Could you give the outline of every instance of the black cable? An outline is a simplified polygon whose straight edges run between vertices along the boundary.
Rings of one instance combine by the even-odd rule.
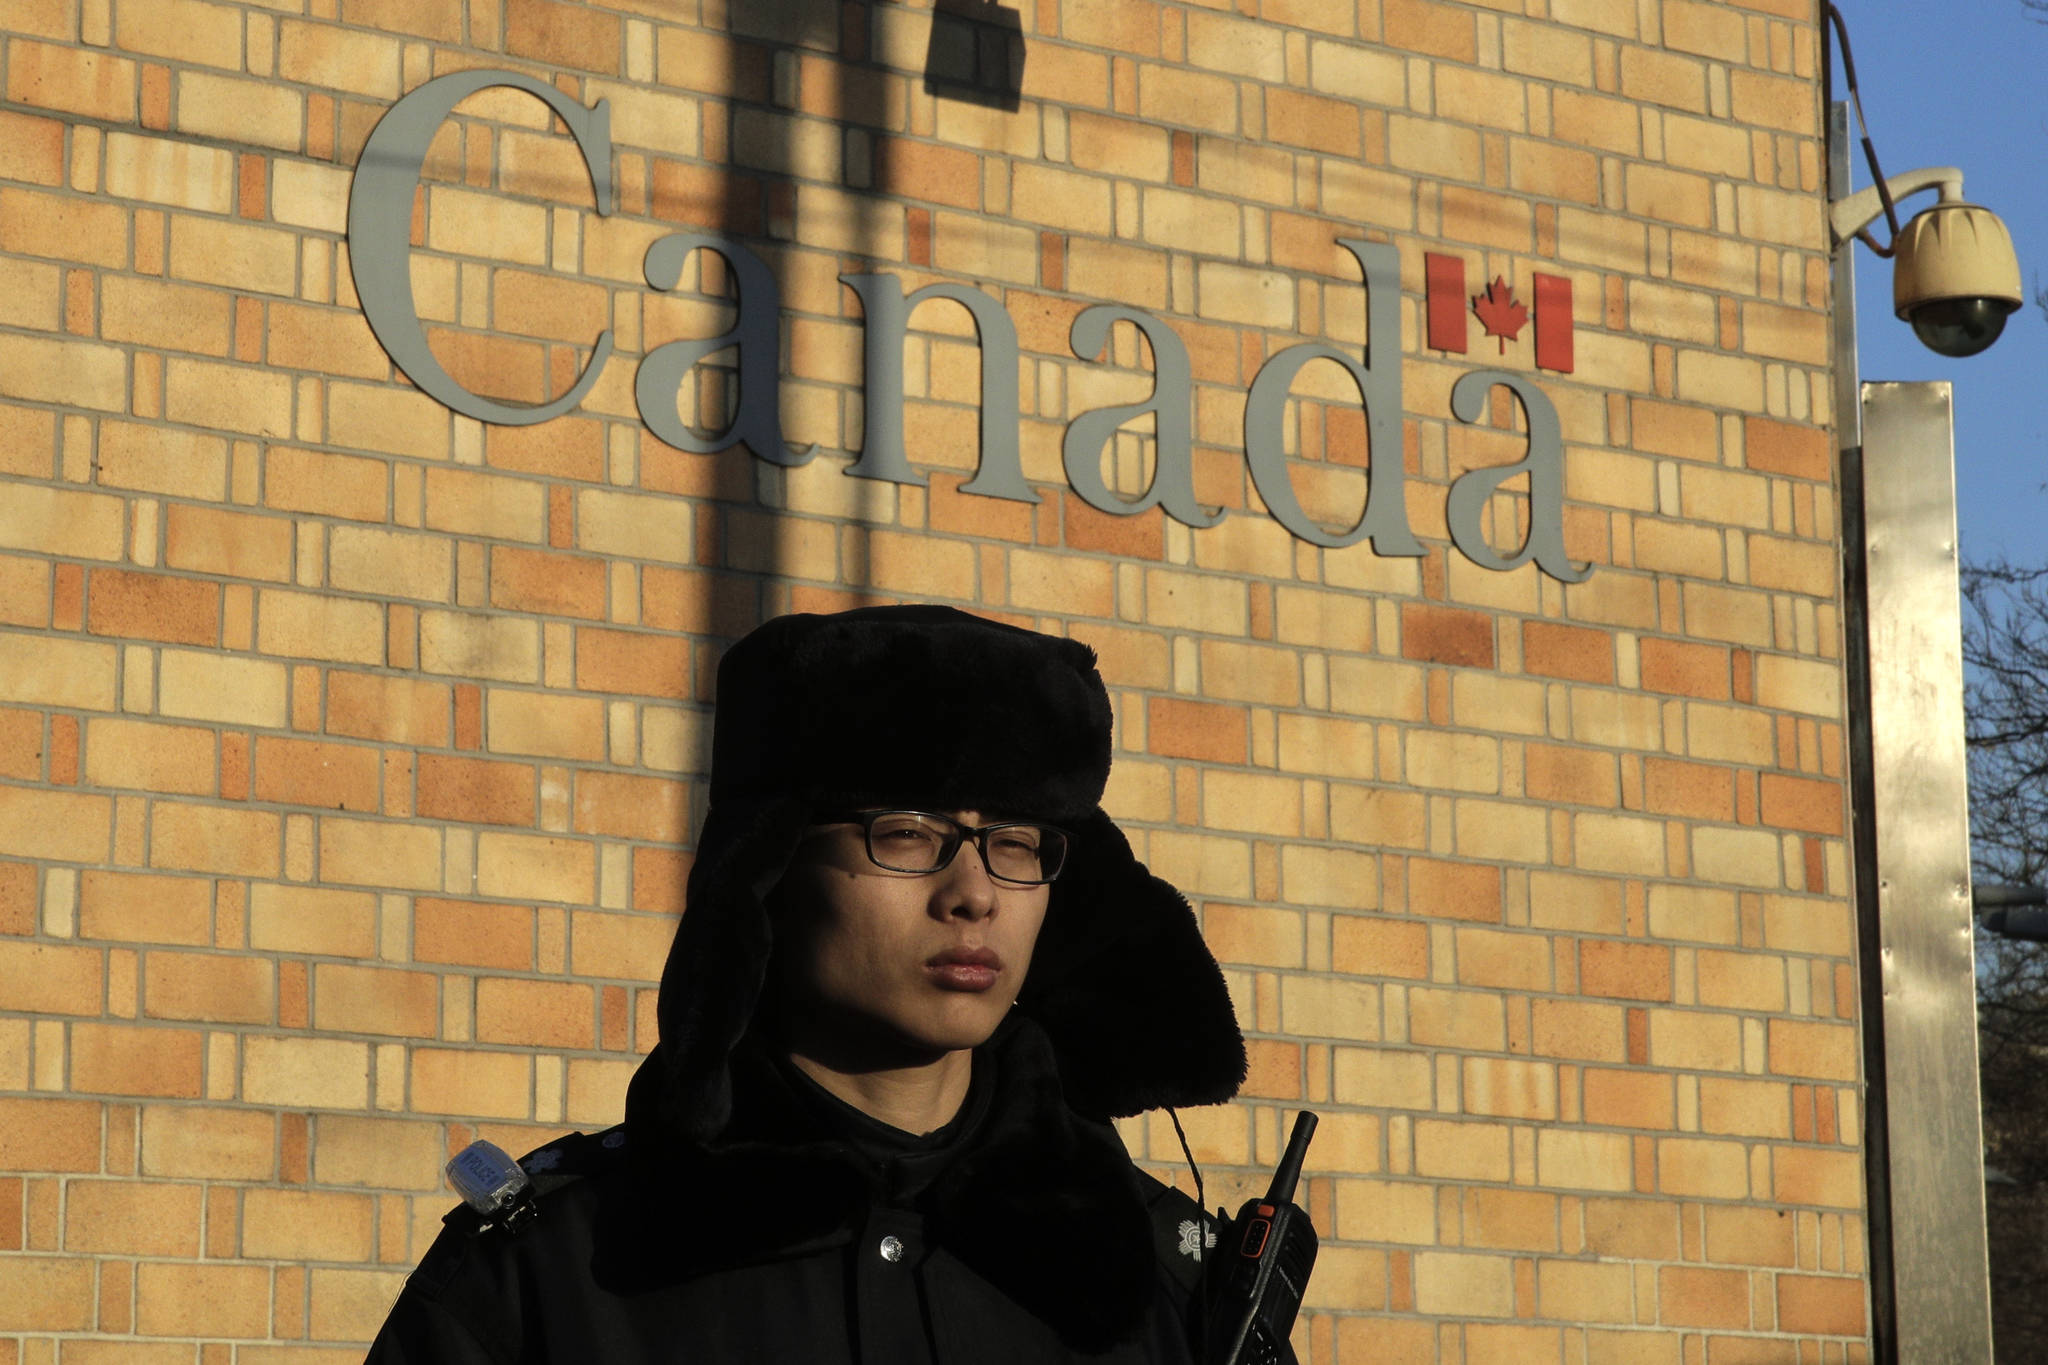
[[[1167,1111],[1174,1127],[1196,1187],[1197,1216],[1194,1234],[1197,1240],[1199,1252],[1198,1261],[1201,1267],[1195,1298],[1195,1321],[1193,1334],[1196,1358],[1201,1360],[1207,1354],[1208,1301],[1212,1278],[1208,1259],[1210,1236],[1208,1230],[1203,1178],[1192,1152],[1176,1110],[1168,1106]]]
[[[1844,16],[1831,0],[1827,0],[1824,9],[1826,19],[1831,22],[1838,38],[1848,91],[1858,124],[1862,131],[1861,145],[1889,225],[1892,241],[1885,245],[1878,244],[1865,227],[1854,234],[1881,257],[1891,258],[1901,229],[1894,202],[1878,161],[1861,102],[1854,62]],[[1824,46],[1823,59],[1824,67],[1828,66],[1825,48],[1827,31],[1824,26],[1822,35]]]

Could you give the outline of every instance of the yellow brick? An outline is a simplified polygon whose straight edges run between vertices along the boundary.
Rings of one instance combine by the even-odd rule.
[[[1506,1047],[1505,1001],[1500,995],[1475,991],[1460,991],[1413,988],[1409,991],[1409,1039],[1418,1045],[1481,1051],[1501,1051]]]
[[[1289,837],[1301,834],[1301,785],[1296,779],[1226,771],[1212,771],[1202,774],[1203,824],[1210,829],[1239,830]]]
[[[287,673],[282,664],[210,652],[165,649],[159,655],[158,709],[163,715],[269,728],[282,728],[287,718]]]
[[[258,593],[257,646],[265,654],[379,665],[385,661],[384,611],[377,603],[267,587]]]
[[[364,1186],[379,1189],[406,1189],[433,1194],[443,1188],[442,1163],[444,1158],[440,1127],[431,1123],[336,1114],[317,1118],[312,1149],[312,1170],[315,1181],[324,1185]]]
[[[1380,903],[1378,858],[1374,855],[1350,850],[1291,844],[1281,849],[1281,865],[1284,893],[1289,903],[1350,909],[1375,909]]]
[[[559,696],[494,688],[487,693],[485,703],[487,746],[494,753],[526,754],[573,759],[598,759],[604,757],[606,738],[604,703],[596,698]]]
[[[1514,1263],[1510,1257],[1435,1251],[1424,1251],[1414,1254],[1415,1307],[1419,1312],[1466,1317],[1507,1317],[1515,1314]]]
[[[242,1098],[250,1103],[297,1108],[363,1109],[368,1106],[371,1051],[369,1044],[335,1039],[249,1035],[243,1039],[242,1068]]]
[[[1541,1259],[1537,1264],[1537,1303],[1540,1317],[1570,1321],[1630,1323],[1634,1318],[1633,1274],[1627,1264]]]
[[[1420,1051],[1384,1050],[1341,1046],[1333,1050],[1336,1097],[1340,1103],[1426,1111],[1434,1108],[1434,1082],[1430,1056]]]
[[[189,141],[144,137],[114,131],[107,136],[105,191],[116,198],[136,199],[212,213],[231,212],[236,201],[236,169],[233,155],[222,149],[202,146]]]
[[[1435,1245],[1438,1239],[1435,1190],[1428,1184],[1409,1181],[1340,1179],[1336,1180],[1334,1237],[1349,1241],[1391,1242],[1422,1246]]]
[[[1404,738],[1404,777],[1408,784],[1419,788],[1496,794],[1500,789],[1499,741],[1488,735],[1417,729],[1409,732]]]
[[[577,547],[586,551],[613,556],[682,564],[692,562],[691,518],[687,505],[670,498],[584,489],[577,496]]]
[[[1536,1131],[1537,1149],[1537,1180],[1548,1188],[1623,1191],[1633,1188],[1632,1140],[1625,1134],[1583,1131],[1564,1128],[1540,1128]]]
[[[477,889],[486,895],[586,904],[595,899],[595,851],[591,845],[582,841],[492,832],[480,833],[477,844]]]
[[[1506,1181],[1511,1173],[1510,1131],[1506,1125],[1419,1119],[1414,1124],[1414,1168],[1418,1174],[1455,1180]]]
[[[1740,1019],[1734,1015],[1652,1008],[1648,1013],[1650,1062],[1655,1066],[1698,1071],[1732,1071],[1740,1069],[1742,1058]]]
[[[179,278],[287,297],[295,293],[299,253],[297,237],[284,230],[179,214],[171,218],[170,273]]]
[[[247,1190],[242,1203],[242,1255],[255,1259],[360,1262],[372,1259],[375,1251],[374,1203],[370,1196],[323,1191],[276,1189]]]
[[[303,143],[303,94],[287,86],[192,71],[180,73],[176,127],[182,132],[200,137],[226,139],[296,153]],[[280,158],[270,164],[274,176],[293,163]]]
[[[120,412],[126,405],[126,359],[121,349],[90,342],[0,333],[0,394],[34,401]]]
[[[468,1117],[524,1118],[528,1116],[532,1066],[524,1052],[419,1048],[411,1053],[411,1106],[416,1112],[453,1114]]]
[[[1462,1060],[1464,1109],[1466,1113],[1549,1122],[1557,1117],[1557,1087],[1556,1068],[1548,1064],[1496,1058],[1467,1057]]]
[[[41,790],[0,786],[0,844],[11,856],[83,863],[102,863],[108,859],[113,804],[108,798],[60,791]]]
[[[145,1262],[135,1268],[135,1328],[138,1333],[155,1336],[259,1338],[269,1331],[270,1268],[261,1266],[213,1263]]]
[[[114,708],[118,656],[111,646],[21,632],[0,632],[0,695],[10,702],[106,711]],[[19,493],[20,485],[9,490]]]
[[[1281,978],[1281,1013],[1283,1030],[1290,1035],[1373,1041],[1380,1039],[1378,988],[1370,984],[1332,977],[1287,975]]]
[[[328,580],[335,589],[384,597],[401,597],[435,601],[450,601],[454,587],[454,555],[452,542],[443,537],[336,525],[328,535]]]
[[[423,394],[391,386],[369,386],[337,383],[328,385],[328,438],[334,445],[430,460],[446,459],[450,447],[451,413],[437,402]]]
[[[345,90],[386,102],[400,94],[400,43],[396,38],[324,24],[285,20],[279,24],[277,71],[285,79],[322,90]]]
[[[1492,861],[1546,863],[1550,860],[1548,812],[1538,807],[1464,798],[1457,802],[1454,814],[1454,847],[1459,856]]]
[[[242,15],[232,7],[187,0],[155,0],[149,5],[116,7],[114,33],[120,48],[176,60],[239,70],[243,63]]]
[[[249,944],[254,949],[291,953],[309,953],[352,958],[375,956],[377,903],[373,894],[322,888],[259,883],[251,888],[249,911]]]
[[[307,1334],[317,1339],[336,1341],[361,1341],[375,1336],[403,1284],[405,1274],[401,1271],[350,1270],[314,1267],[307,1275],[308,1297]],[[240,1348],[247,1355],[249,1347]]]
[[[202,427],[270,437],[288,436],[291,432],[293,392],[290,376],[248,366],[222,364],[172,355],[165,363],[165,415],[174,421]]]
[[[509,615],[486,615],[432,610],[420,613],[420,669],[427,673],[450,674],[464,678],[486,678],[517,682],[538,682],[540,671],[540,634],[535,621]],[[493,690],[493,699],[505,694]]]
[[[320,819],[317,840],[321,876],[324,881],[379,887],[402,887],[415,890],[441,890],[443,871],[442,835],[439,826],[410,824],[402,822],[350,820],[328,815]]]
[[[276,1120],[272,1114],[247,1109],[197,1108],[178,1105],[151,1105],[144,1108],[141,1120],[141,1169],[145,1175],[191,1179],[257,1181],[268,1180],[275,1174],[277,1145]]]

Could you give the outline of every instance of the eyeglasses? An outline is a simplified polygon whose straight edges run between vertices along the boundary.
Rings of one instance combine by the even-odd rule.
[[[964,842],[972,839],[991,878],[1004,883],[1036,886],[1053,881],[1061,872],[1070,846],[1070,835],[1053,825],[1015,820],[971,827],[942,814],[904,810],[855,812],[826,818],[828,823],[848,822],[862,826],[868,859],[886,870],[908,873],[933,873],[948,867]]]

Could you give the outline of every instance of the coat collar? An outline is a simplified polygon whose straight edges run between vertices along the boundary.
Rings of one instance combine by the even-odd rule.
[[[1016,1015],[975,1055],[985,1113],[968,1123],[914,1203],[930,1239],[1084,1350],[1102,1349],[1138,1327],[1155,1292],[1151,1229],[1132,1166],[1113,1128],[1078,1116],[1065,1101],[1051,1044],[1035,1023]],[[884,1179],[763,1049],[746,1044],[733,1056],[734,1112],[724,1131],[701,1147],[655,1152],[636,1140],[631,1151],[634,1179],[618,1183],[600,1216],[616,1225],[599,1240],[601,1277],[636,1288],[801,1255],[848,1242],[873,1204],[887,1199]],[[648,1191],[674,1191],[670,1200],[649,1199]]]

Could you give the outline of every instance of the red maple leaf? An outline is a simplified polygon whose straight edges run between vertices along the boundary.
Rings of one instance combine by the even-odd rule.
[[[1481,321],[1486,334],[1500,339],[1499,348],[1504,355],[1506,341],[1517,338],[1528,319],[1528,308],[1513,299],[1512,293],[1502,277],[1497,276],[1484,293],[1472,297],[1474,312]]]

